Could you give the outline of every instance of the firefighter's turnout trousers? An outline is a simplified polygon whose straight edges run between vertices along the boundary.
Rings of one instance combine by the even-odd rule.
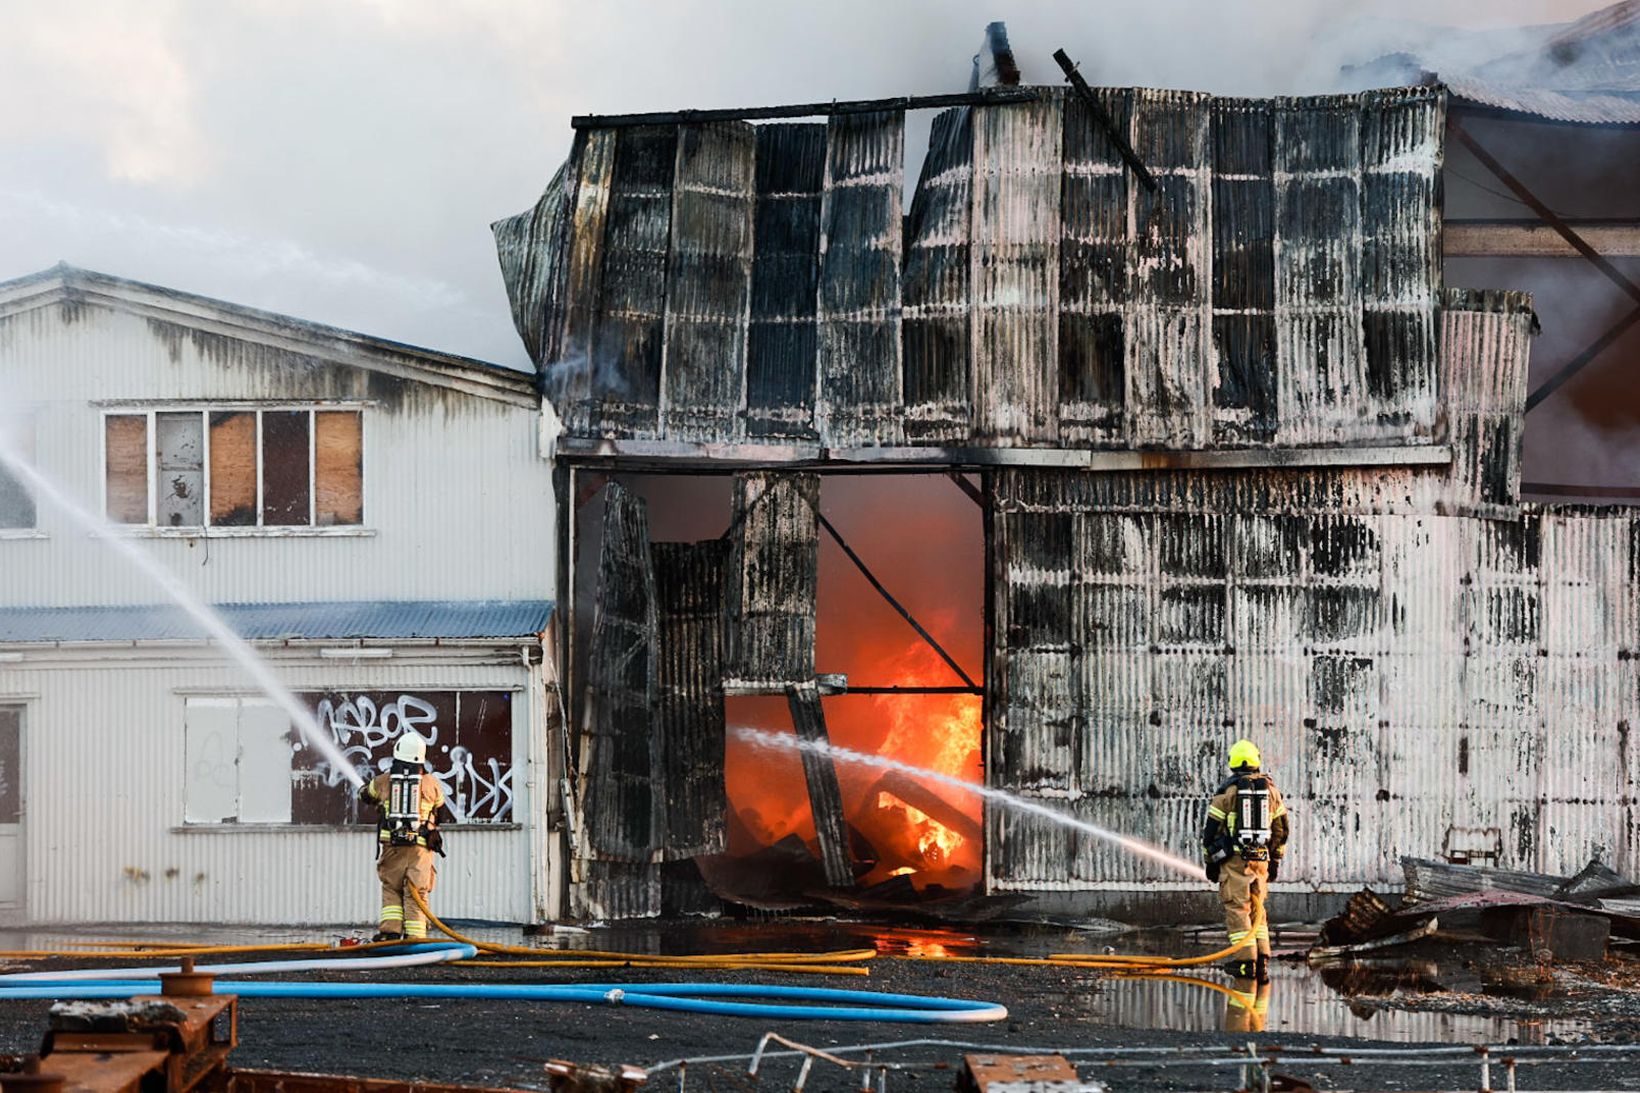
[[[425,901],[433,890],[436,874],[433,851],[425,847],[414,845],[383,846],[376,866],[381,885],[380,932],[385,933],[401,933],[410,938],[424,938],[427,934],[427,922],[410,890],[419,891]]]
[[[1246,942],[1228,959],[1252,961],[1258,956],[1268,956],[1270,952],[1268,925],[1264,906],[1268,891],[1268,861],[1246,862],[1238,854],[1226,859],[1220,870],[1219,895],[1225,914],[1229,943]]]

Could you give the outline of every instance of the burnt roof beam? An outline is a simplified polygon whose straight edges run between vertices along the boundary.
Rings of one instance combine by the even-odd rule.
[[[1157,189],[1157,182],[1093,92],[1078,70],[1078,66],[1068,56],[1063,49],[1057,49],[1052,56],[1065,73],[1067,79],[1075,91],[1088,107],[1091,114],[1115,147],[1126,165],[1130,168],[1148,192],[1155,193]]]
[[[652,125],[674,125],[718,121],[745,121],[819,117],[926,109],[942,109],[953,106],[979,106],[1036,101],[1042,94],[1036,87],[997,86],[964,93],[918,96],[902,96],[871,100],[840,101],[760,107],[690,110],[619,115],[580,115],[572,117],[571,126],[576,129],[602,129]]]

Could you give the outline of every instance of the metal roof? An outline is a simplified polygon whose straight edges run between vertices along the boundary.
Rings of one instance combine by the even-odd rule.
[[[542,600],[494,600],[490,601],[419,601],[226,604],[214,607],[239,636],[251,641],[388,639],[464,639],[525,637],[543,632],[552,613],[553,602]],[[0,609],[0,643],[204,640],[208,635],[176,605],[110,606]]]
[[[1584,124],[1640,124],[1640,92],[1569,92],[1537,88],[1500,86],[1473,78],[1442,76],[1454,99],[1483,106],[1565,122]]]

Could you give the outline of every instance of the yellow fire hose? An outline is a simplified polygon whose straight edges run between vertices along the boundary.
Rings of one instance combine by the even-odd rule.
[[[484,942],[458,932],[434,915],[419,891],[411,886],[410,892],[418,907],[431,925],[452,940],[472,945],[482,952],[497,955],[529,957],[525,960],[482,960],[453,962],[460,965],[494,967],[588,968],[621,968],[625,967],[767,971],[787,973],[846,975],[869,975],[869,969],[858,965],[877,956],[875,949],[861,949],[822,953],[746,953],[719,955],[665,956],[597,950],[564,950],[562,957],[543,958],[547,952],[539,948]]]

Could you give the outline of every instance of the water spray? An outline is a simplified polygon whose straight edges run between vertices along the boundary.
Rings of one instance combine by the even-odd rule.
[[[184,583],[150,554],[93,515],[42,474],[15,449],[5,429],[0,426],[0,462],[39,500],[48,501],[94,537],[102,540],[134,566],[188,614],[247,673],[260,690],[291,718],[306,742],[318,749],[353,786],[363,786],[363,780],[329,735],[320,728],[312,712],[306,709],[276,676],[268,665],[215,611],[198,599]]]
[[[742,727],[731,730],[736,737],[758,747],[805,752],[829,757],[834,761],[895,771],[975,794],[1008,808],[1038,816],[1107,841],[1133,854],[1156,862],[1195,880],[1206,881],[1205,873],[1200,865],[1181,858],[1139,839],[1119,833],[1067,814],[1044,804],[997,789],[969,782],[954,776],[921,768],[890,758],[868,754],[814,741],[803,740],[793,735]]]

